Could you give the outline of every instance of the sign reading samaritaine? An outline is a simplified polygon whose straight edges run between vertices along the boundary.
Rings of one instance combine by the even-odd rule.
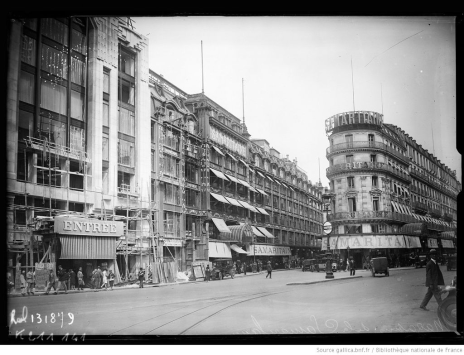
[[[247,245],[247,251],[249,256],[257,255],[255,256],[262,255],[262,256],[269,255],[282,256],[291,255],[290,248],[288,247],[273,246],[267,245]]]
[[[54,232],[59,234],[72,235],[104,236],[109,236],[118,237],[123,235],[123,222],[117,221],[104,221],[91,219],[62,216],[55,217]]]

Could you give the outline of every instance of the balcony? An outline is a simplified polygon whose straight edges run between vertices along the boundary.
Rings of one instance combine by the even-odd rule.
[[[443,217],[445,221],[449,222],[453,221],[453,215],[448,213],[444,213]]]
[[[419,202],[415,201],[417,202],[412,202],[412,207],[417,211],[423,212],[427,213],[429,210],[427,205],[423,203]]]
[[[400,171],[384,163],[378,162],[370,162],[365,161],[359,162],[336,164],[326,169],[326,175],[329,179],[331,175],[339,173],[344,173],[349,174],[358,171],[375,171],[386,172],[409,183],[411,181],[411,177],[407,174]]]
[[[334,153],[350,149],[365,149],[363,148],[372,149],[379,149],[387,152],[406,163],[409,163],[409,157],[403,155],[398,152],[385,144],[381,142],[361,141],[356,141],[352,142],[349,142],[337,144],[331,146],[326,149],[326,156],[327,158]]]
[[[432,178],[428,173],[424,173],[414,169],[411,169],[410,174],[414,177],[418,178],[424,181],[443,192],[453,197],[453,198],[457,198],[457,194],[453,191],[447,186],[449,184],[442,182],[441,184],[437,182],[436,181],[440,180],[437,178]]]
[[[442,217],[442,214],[440,210],[432,208],[429,208],[429,212],[432,217],[438,219]]]
[[[332,214],[327,215],[327,221],[347,220],[351,220],[355,219],[359,220],[368,219],[385,219],[398,221],[406,223],[414,223],[418,221],[412,216],[390,211],[357,211],[355,212],[340,212]]]

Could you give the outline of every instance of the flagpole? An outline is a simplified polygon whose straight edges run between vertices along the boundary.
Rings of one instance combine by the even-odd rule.
[[[201,58],[202,74],[202,94],[204,94],[204,80],[203,63],[203,44],[201,39]]]
[[[353,69],[352,62],[352,56],[351,59],[351,63],[352,79],[352,84],[353,100],[353,111],[357,111],[355,109],[355,102],[354,85]]]

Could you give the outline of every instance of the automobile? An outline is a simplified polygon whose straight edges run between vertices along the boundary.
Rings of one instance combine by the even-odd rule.
[[[457,268],[456,256],[454,253],[453,255],[449,255],[447,258],[447,263],[446,261],[447,267],[447,271],[456,270]]]
[[[305,259],[303,262],[302,266],[302,270],[303,272],[307,270],[311,271],[312,272],[316,270],[316,259]]]
[[[384,276],[389,276],[389,272],[388,261],[386,257],[376,257],[378,258],[373,258],[370,260],[371,270],[372,276],[375,277],[375,274],[382,273],[386,275]]]
[[[315,262],[316,263],[315,268],[317,272],[321,271],[325,271],[326,270],[327,258],[323,257],[322,258],[318,258]]]
[[[235,267],[233,262],[232,259],[216,259],[212,261],[211,279],[214,280],[220,280],[224,279],[224,276],[229,276],[233,279],[235,275]]]
[[[427,258],[426,254],[418,254],[420,255],[416,256],[415,263],[415,268],[421,268],[425,266],[426,266],[427,262]]]

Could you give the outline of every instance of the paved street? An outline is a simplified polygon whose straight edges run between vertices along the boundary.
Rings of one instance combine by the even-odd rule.
[[[273,272],[272,279],[266,279],[264,274],[213,281],[160,287],[39,296],[9,298],[9,321],[14,310],[16,323],[12,323],[10,334],[14,335],[24,329],[22,335],[43,333],[45,337],[50,334],[123,335],[175,335],[301,333],[306,334],[366,332],[427,332],[448,331],[438,322],[436,301],[432,299],[428,306],[430,312],[419,310],[419,304],[425,294],[425,269],[390,269],[390,278],[378,274],[374,279],[368,271],[357,271],[356,275],[362,278],[350,278],[348,272],[336,272],[334,281],[302,285],[286,285],[295,282],[325,281],[325,273],[302,272],[301,269]],[[449,272],[442,268],[446,284],[450,284],[455,272]]]

